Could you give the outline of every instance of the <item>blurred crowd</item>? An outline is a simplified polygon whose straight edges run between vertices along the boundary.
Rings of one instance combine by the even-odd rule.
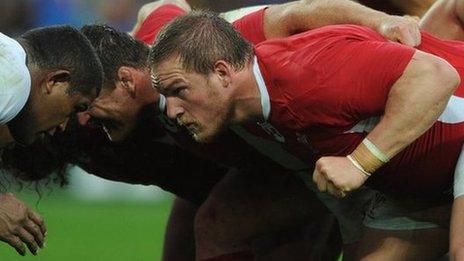
[[[77,26],[93,22],[103,22],[108,23],[122,30],[128,30],[132,25],[139,7],[146,1],[138,0],[101,0],[97,1],[87,0],[2,0],[0,3],[0,31],[10,35],[15,35],[34,27],[58,24],[71,24]]]
[[[0,32],[13,36],[21,33],[28,29],[36,27],[57,24],[71,24],[76,26],[80,26],[87,23],[98,22],[103,22],[121,30],[131,30],[136,18],[137,11],[142,5],[152,1],[148,0],[2,0],[0,3]],[[206,0],[194,0],[189,1],[192,6],[206,8],[217,11],[222,11],[249,5],[256,5],[268,3],[276,3],[289,2],[284,0],[242,0],[228,1]]]

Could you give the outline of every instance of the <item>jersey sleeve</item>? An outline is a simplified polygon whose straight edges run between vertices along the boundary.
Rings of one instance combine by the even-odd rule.
[[[154,10],[150,14],[143,22],[141,26],[138,31],[133,34],[135,38],[142,41],[147,44],[151,45],[155,40],[157,35],[164,26],[179,16],[185,15],[186,13],[184,10],[177,6],[172,4],[167,4],[169,5],[164,5]]]
[[[243,37],[252,43],[257,44],[262,42],[266,40],[264,33],[264,27],[263,29],[264,21],[264,14],[266,7],[261,9],[253,12],[233,22],[233,26],[241,33]]]
[[[298,77],[299,81],[304,85],[306,83],[313,84],[311,88],[299,90],[303,96],[296,99],[291,108],[294,112],[303,111],[308,112],[299,118],[302,125],[314,122],[333,126],[346,127],[360,120],[382,115],[389,95],[390,89],[402,75],[415,53],[415,49],[387,41],[371,30],[354,28],[354,31],[349,29],[327,33],[321,41],[311,42],[301,51],[294,54],[301,61],[297,66],[303,75]],[[307,100],[306,104],[298,101],[303,97]]]
[[[0,124],[4,124],[10,121],[19,114],[26,104],[31,90],[31,76],[28,68],[26,64],[26,52],[17,41],[1,33],[0,34],[0,115]]]

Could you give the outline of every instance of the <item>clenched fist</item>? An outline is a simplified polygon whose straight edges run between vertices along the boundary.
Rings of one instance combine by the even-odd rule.
[[[344,197],[346,193],[354,190],[362,186],[368,177],[355,167],[351,161],[346,157],[322,157],[316,162],[316,166],[313,175],[313,180],[317,185],[318,189],[322,192],[328,192],[337,197]]]

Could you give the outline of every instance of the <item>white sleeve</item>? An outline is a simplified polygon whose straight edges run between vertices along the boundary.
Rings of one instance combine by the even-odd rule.
[[[31,77],[26,64],[26,52],[17,41],[1,33],[0,34],[0,124],[4,124],[13,119],[22,109],[25,105],[28,99],[31,87]]]
[[[456,165],[454,176],[454,184],[453,191],[454,197],[455,199],[460,196],[464,195],[464,147],[461,152],[460,156]]]

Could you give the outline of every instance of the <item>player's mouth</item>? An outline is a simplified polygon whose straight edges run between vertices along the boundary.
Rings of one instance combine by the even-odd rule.
[[[200,132],[200,128],[198,124],[194,123],[190,123],[185,125],[188,131],[192,136],[196,136]]]
[[[176,121],[179,126],[185,126],[186,125],[184,120],[182,120],[179,116],[178,118],[177,116]]]
[[[196,133],[197,130],[196,125],[197,124],[191,123],[187,123],[189,124],[185,124],[185,126],[189,132],[193,134]]]

